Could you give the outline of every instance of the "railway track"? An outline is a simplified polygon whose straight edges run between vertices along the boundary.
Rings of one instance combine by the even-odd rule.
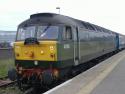
[[[6,87],[10,85],[12,85],[17,82],[15,81],[13,81],[9,80],[7,76],[0,78],[0,89],[2,87]]]
[[[12,81],[8,79],[6,80],[0,80],[0,89],[2,87],[6,87],[10,85],[12,85],[16,82],[14,81]]]

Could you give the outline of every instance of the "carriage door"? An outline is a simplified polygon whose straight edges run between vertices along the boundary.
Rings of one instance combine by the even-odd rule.
[[[120,45],[119,44],[119,36],[116,32],[116,49],[118,50]]]
[[[74,35],[73,33],[74,37],[74,65],[78,65],[79,63],[79,53],[80,55],[79,50],[79,44],[80,46],[79,41],[78,32],[78,28],[74,27],[73,26],[73,31]]]

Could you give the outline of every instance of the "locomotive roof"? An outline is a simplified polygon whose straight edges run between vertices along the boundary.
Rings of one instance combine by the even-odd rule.
[[[93,24],[83,21],[79,20],[66,16],[54,13],[39,13],[31,15],[29,19],[23,22],[18,26],[20,27],[21,25],[21,27],[34,24],[48,23],[51,24],[61,24],[70,25],[77,26],[92,30],[102,31],[110,33],[110,32],[114,33],[113,32],[109,30]]]
[[[29,24],[33,24],[46,23],[55,24],[59,24],[74,25],[81,25],[79,23],[72,18],[68,17],[69,16],[64,16],[59,14],[51,13],[37,13],[39,14],[34,14],[29,17],[31,18],[21,23],[19,26],[23,26],[27,24],[27,25]]]

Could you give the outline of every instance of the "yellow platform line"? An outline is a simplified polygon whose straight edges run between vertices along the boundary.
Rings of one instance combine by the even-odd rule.
[[[125,58],[125,55],[122,55],[120,58],[113,62],[114,63],[110,65],[107,69],[102,72],[94,79],[90,82],[83,88],[76,94],[89,94],[93,91],[95,87],[99,85],[102,80],[107,77],[110,72],[116,67],[119,62]]]

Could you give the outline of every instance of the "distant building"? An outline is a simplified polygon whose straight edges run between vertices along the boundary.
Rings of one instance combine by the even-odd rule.
[[[5,42],[9,42],[10,43],[15,41],[16,35],[16,31],[0,31],[0,43]]]

